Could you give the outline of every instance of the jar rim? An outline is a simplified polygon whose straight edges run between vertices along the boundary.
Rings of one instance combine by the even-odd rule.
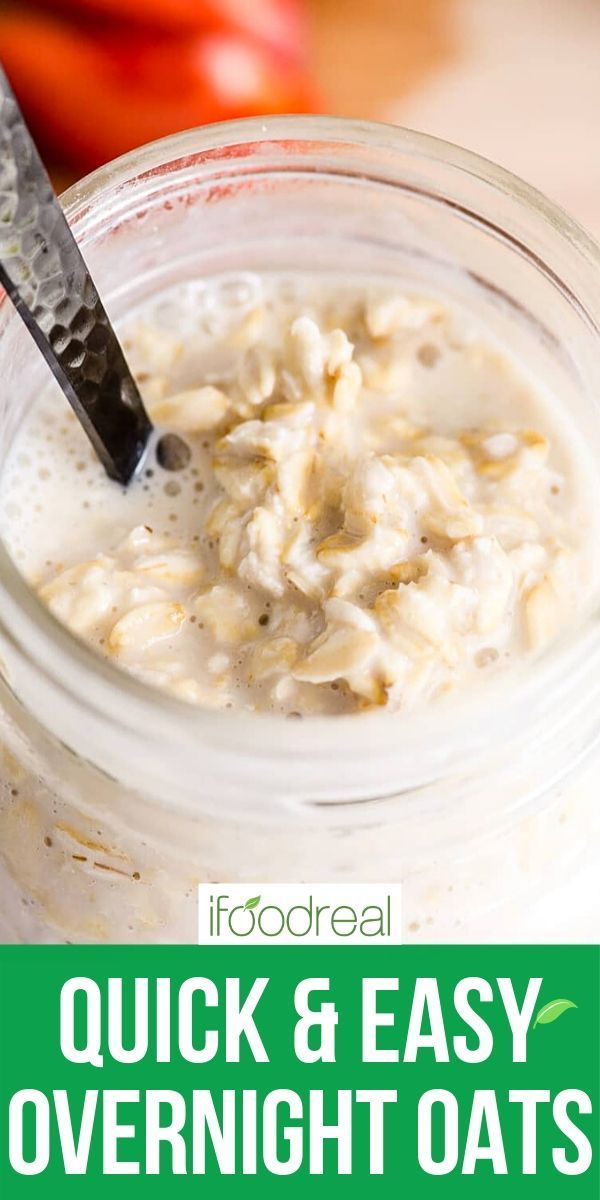
[[[207,741],[222,750],[235,745],[251,754],[261,732],[275,757],[303,757],[314,752],[316,731],[326,729],[327,758],[350,752],[352,758],[367,753],[398,754],[398,746],[425,746],[434,726],[442,738],[469,729],[468,748],[479,744],[477,732],[483,706],[487,712],[511,712],[516,726],[530,710],[533,699],[566,678],[580,677],[600,649],[600,625],[595,612],[569,629],[540,656],[524,662],[455,697],[402,714],[383,711],[337,716],[310,716],[292,723],[279,714],[216,711],[193,706],[146,684],[107,661],[54,618],[25,581],[0,540],[0,629],[16,654],[49,685],[48,697],[57,686],[67,693],[82,715],[90,711],[107,724],[120,725],[125,733],[164,737],[171,746]],[[61,198],[70,219],[93,208],[94,199],[106,189],[117,193],[131,179],[193,156],[245,145],[293,140],[296,144],[318,142],[403,152],[453,166],[513,196],[522,205],[537,212],[585,260],[590,272],[600,279],[600,248],[578,223],[537,190],[489,160],[438,138],[383,123],[324,116],[281,116],[236,120],[189,130],[143,146],[102,167],[68,189]],[[600,303],[593,324],[597,332],[600,321]]]
[[[144,169],[138,173],[149,173],[168,162],[172,163],[203,151],[208,153],[239,146],[289,140],[293,133],[296,143],[318,141],[410,152],[413,156],[440,161],[512,194],[551,223],[559,232],[593,260],[596,268],[600,269],[600,243],[565,209],[515,173],[486,157],[450,141],[430,134],[387,122],[320,114],[249,117],[199,126],[160,138],[136,148],[97,168],[72,185],[61,194],[61,201],[70,216],[80,207],[85,205],[107,185],[116,190],[130,179],[131,166]]]

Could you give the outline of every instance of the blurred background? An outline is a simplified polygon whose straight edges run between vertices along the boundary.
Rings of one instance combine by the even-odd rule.
[[[129,148],[178,129],[240,115],[271,112],[323,111],[395,122],[448,138],[502,163],[545,191],[600,236],[600,0],[0,0],[0,55],[59,187]]]

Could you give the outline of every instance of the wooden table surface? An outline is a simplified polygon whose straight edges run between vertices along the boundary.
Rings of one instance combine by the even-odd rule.
[[[600,0],[310,0],[313,66],[328,109],[335,113],[388,120],[449,138],[505,165],[545,191],[600,236]]]

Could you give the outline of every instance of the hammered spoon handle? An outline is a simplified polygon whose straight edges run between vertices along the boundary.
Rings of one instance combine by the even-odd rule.
[[[143,457],[153,428],[120,345],[6,77],[0,67],[0,282],[20,315],[62,389],[109,476],[125,486],[131,480]]]

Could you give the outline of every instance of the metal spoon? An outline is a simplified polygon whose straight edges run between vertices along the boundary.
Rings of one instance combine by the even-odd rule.
[[[125,485],[131,480],[143,457],[153,428],[113,328],[109,320],[4,72],[0,69],[0,284],[4,287],[50,367],[109,476]]]

